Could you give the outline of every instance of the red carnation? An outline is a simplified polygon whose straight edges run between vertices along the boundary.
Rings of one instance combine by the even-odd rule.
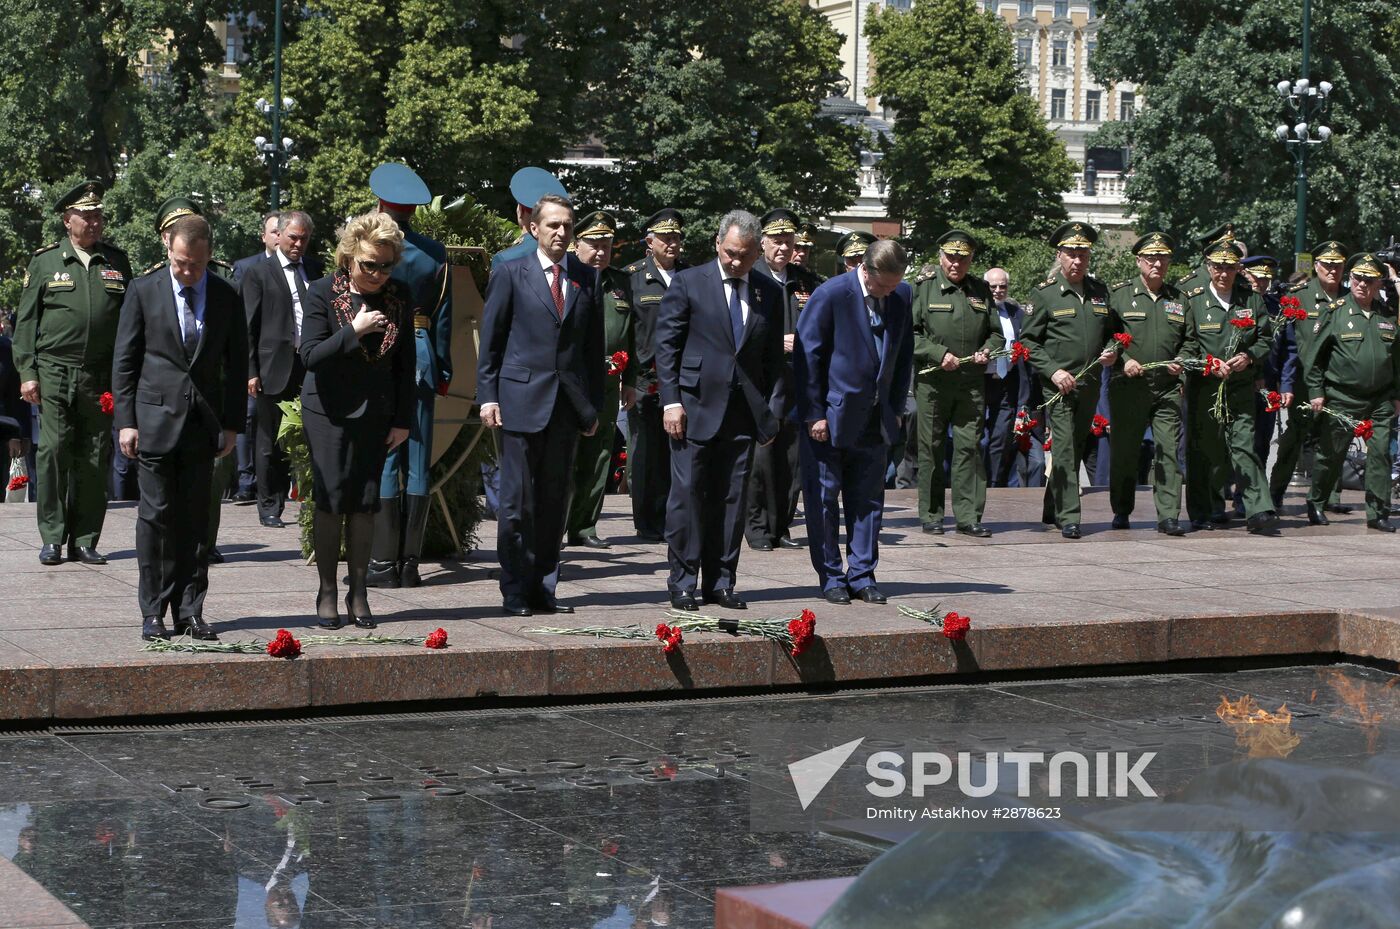
[[[1094,436],[1101,437],[1107,433],[1110,423],[1106,417],[1096,414],[1093,418],[1091,430]]]
[[[113,415],[115,406],[113,394],[109,391],[101,394],[99,398],[99,405],[102,413],[109,415]]]
[[[1366,419],[1359,422],[1354,429],[1353,435],[1367,441],[1373,436],[1374,426],[1372,419]]]
[[[299,640],[293,637],[287,629],[279,629],[274,639],[268,643],[266,650],[268,655],[277,658],[296,658],[301,652],[301,646]]]
[[[29,478],[25,475],[16,475],[9,480],[7,487],[7,491],[13,491],[21,489],[27,486]]]
[[[797,657],[810,646],[815,637],[815,614],[810,610],[804,609],[799,618],[789,621],[788,630],[793,639],[792,656]]]
[[[683,642],[683,633],[679,627],[671,627],[664,623],[659,623],[656,628],[655,635],[663,644],[663,652],[669,654],[675,652]]]
[[[1021,454],[1029,454],[1032,444],[1032,436],[1028,433],[1015,435],[1015,439],[1018,450]]]
[[[1030,360],[1030,353],[1021,342],[1017,341],[1012,344],[1010,360],[1014,364]]]
[[[653,395],[657,394],[659,391],[659,384],[654,382],[649,385],[648,390],[648,394]]]
[[[616,460],[620,463],[625,463],[627,460],[627,454],[625,450],[617,452]]]
[[[1281,310],[1281,314],[1284,318],[1292,320],[1301,320],[1307,318],[1307,314],[1298,299],[1293,297],[1284,297],[1280,302]]]
[[[1205,367],[1202,372],[1203,376],[1209,377],[1213,375],[1219,370],[1224,368],[1224,362],[1220,359],[1208,353],[1205,360]]]
[[[300,495],[298,486],[294,483],[289,489],[289,499],[293,501],[298,501]]]
[[[1118,343],[1120,347],[1125,349],[1130,346],[1133,340],[1132,335],[1126,332],[1117,333],[1112,336],[1112,340]]]
[[[1270,390],[1266,396],[1266,412],[1275,412],[1281,409],[1283,405],[1281,392]]]
[[[1045,440],[1042,446],[1044,451],[1051,451],[1053,436]]]
[[[952,640],[960,641],[965,639],[970,626],[970,618],[951,611],[943,618],[942,631],[944,636]]]
[[[426,648],[433,649],[443,649],[447,647],[448,641],[448,637],[446,632],[443,628],[438,628],[426,636],[424,644]]]
[[[620,350],[610,355],[607,361],[607,373],[612,376],[620,376],[625,370],[628,364],[629,358],[627,352]]]
[[[1242,331],[1255,327],[1255,320],[1251,318],[1237,318],[1231,320],[1230,324],[1234,327]]]

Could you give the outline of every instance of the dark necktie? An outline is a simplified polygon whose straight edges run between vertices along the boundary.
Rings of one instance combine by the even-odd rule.
[[[180,292],[184,305],[182,311],[182,330],[184,347],[188,359],[192,358],[197,348],[199,339],[198,328],[193,306],[194,292],[191,287],[183,287]]]
[[[554,263],[552,270],[551,293],[554,301],[556,312],[562,321],[564,307],[564,298],[562,284],[562,269],[560,265]]]
[[[740,289],[744,283],[740,278],[731,278],[726,280],[730,287],[729,310],[734,343],[737,350],[741,343],[744,329],[744,322],[740,296]]]
[[[867,300],[868,314],[877,351],[877,356],[883,359],[883,338],[885,329],[883,320],[881,302],[878,298],[868,295]]]

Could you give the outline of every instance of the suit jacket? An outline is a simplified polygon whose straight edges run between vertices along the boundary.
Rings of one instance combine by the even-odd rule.
[[[831,444],[837,448],[856,448],[872,415],[878,415],[885,444],[895,444],[899,431],[898,417],[903,413],[913,370],[912,289],[903,282],[884,301],[883,356],[878,350],[859,282],[859,269],[834,277],[816,289],[799,318],[793,356],[799,417],[806,426],[825,418],[828,422]]]
[[[11,338],[0,334],[0,439],[22,438],[28,440],[31,436],[31,409],[29,404],[23,400],[20,394],[20,379],[13,358]]]
[[[779,420],[773,411],[782,408],[782,386],[785,370],[783,342],[783,291],[771,278],[751,270],[748,277],[749,314],[739,346],[735,346],[721,270],[717,259],[677,272],[664,295],[657,324],[655,352],[662,405],[681,403],[687,415],[686,437],[702,442],[716,437],[735,388],[749,405],[760,442],[771,441],[779,430]]]
[[[537,259],[537,250],[499,265],[489,277],[480,336],[477,403],[499,403],[504,429],[527,433],[544,431],[560,395],[571,406],[581,431],[596,423],[604,400],[605,365],[602,292],[598,282],[598,272],[567,253],[563,265],[568,284],[562,321],[556,310],[546,274]]]
[[[245,273],[258,263],[268,257],[265,248],[256,253],[237,260],[232,264],[232,279],[233,283],[238,284]]]
[[[115,427],[139,429],[139,451],[155,455],[172,452],[188,428],[196,429],[208,439],[211,458],[222,447],[224,430],[243,431],[246,418],[247,349],[244,317],[236,289],[222,278],[207,272],[203,333],[193,358],[187,359],[169,269],[165,267],[134,280],[128,287],[119,322],[112,378]]]
[[[309,286],[300,346],[300,357],[308,374],[302,394],[303,407],[336,420],[356,419],[371,412],[390,417],[392,427],[409,428],[413,418],[415,354],[410,294],[402,284],[391,279],[385,293],[398,303],[396,340],[387,355],[372,364],[361,349],[362,343],[351,325],[343,325],[332,305],[335,275],[318,279]],[[393,319],[394,314],[387,302],[382,310]]]
[[[248,378],[261,377],[264,394],[283,395],[297,392],[301,371],[296,357],[295,322],[291,290],[281,266],[281,251],[252,264],[241,277],[239,286],[245,307],[248,345]],[[302,260],[309,284],[322,276],[322,265],[315,259],[307,257]]]

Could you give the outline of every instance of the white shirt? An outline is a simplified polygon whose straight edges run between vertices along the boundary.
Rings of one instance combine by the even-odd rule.
[[[663,268],[657,263],[657,271],[661,276],[666,286],[669,287],[673,276],[673,272]]]
[[[1222,308],[1226,310],[1230,308],[1231,304],[1229,296],[1223,297],[1217,292],[1213,283],[1210,286],[1210,291]]]
[[[749,317],[750,308],[749,299],[749,289],[751,285],[749,279],[749,273],[737,279],[744,283],[739,289],[739,301],[743,323],[746,327]],[[725,300],[726,318],[734,287],[731,281],[731,276],[720,261],[716,258],[716,264],[720,271]],[[678,401],[664,405],[663,412],[683,405]]]
[[[997,301],[998,316],[1007,347],[1017,340],[1010,312],[1008,307],[1009,301]],[[1002,377],[1009,372],[1008,359],[1000,358],[988,362],[987,373]],[[1006,367],[1006,371],[1000,370]]]
[[[296,268],[291,268],[291,260],[279,250],[278,258],[291,294],[294,320],[294,346],[299,347],[303,318],[303,310],[297,276],[299,270],[305,286],[304,265],[300,265]]]
[[[537,259],[545,273],[547,283],[552,289],[556,263],[541,249],[537,249]],[[563,267],[564,263],[567,258],[567,254],[565,258],[556,264],[560,267],[559,272],[562,278],[561,290],[566,305],[569,292],[569,283],[566,272]]]
[[[771,276],[782,286],[785,287],[787,276],[786,269],[780,271],[770,268]]]

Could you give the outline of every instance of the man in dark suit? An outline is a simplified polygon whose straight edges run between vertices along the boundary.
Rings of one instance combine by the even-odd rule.
[[[896,442],[912,375],[913,355],[911,288],[902,280],[908,259],[902,247],[886,239],[869,245],[857,269],[838,276],[817,288],[798,321],[794,361],[798,414],[802,424],[802,471],[804,510],[812,559],[827,602],[849,604],[853,595],[870,604],[887,602],[875,581],[889,445]],[[839,538],[842,503],[847,513],[849,564],[843,567]]]
[[[783,292],[770,277],[750,272],[760,255],[758,219],[739,209],[723,217],[715,240],[718,260],[676,273],[661,303],[655,346],[664,427],[671,440],[671,482],[666,521],[671,606],[695,611],[697,582],[704,602],[732,609],[747,607],[733,592],[745,517],[745,486],[755,446],[772,443],[780,425],[772,410],[783,408]]]
[[[559,557],[578,436],[594,434],[604,396],[604,349],[602,293],[596,272],[567,251],[576,217],[569,199],[550,193],[535,203],[529,232],[538,242],[537,250],[499,265],[489,279],[481,328],[477,388],[483,424],[500,430],[500,484],[497,518],[503,612],[508,616],[574,612],[556,601]]]
[[[1031,393],[1034,371],[1027,361],[1014,362],[1007,356],[988,362],[985,380],[986,414],[986,437],[985,456],[989,485],[993,487],[1022,486],[1018,464],[1021,457],[1015,433],[1017,412],[1032,410]],[[995,302],[998,320],[1005,342],[1009,346],[1019,339],[1024,320],[1024,311],[1017,301],[1009,298],[1009,274],[1004,268],[992,267],[984,275]],[[1043,481],[1043,427],[1037,425],[1032,432],[1031,451],[1025,454],[1029,483],[1024,486],[1039,486]]]
[[[143,618],[142,639],[169,638],[163,619],[167,606],[171,609],[176,634],[187,633],[200,640],[217,638],[201,615],[207,584],[207,525],[213,460],[230,454],[243,422],[247,356],[245,321],[236,290],[207,269],[211,253],[210,227],[202,216],[182,216],[170,229],[169,266],[135,280],[128,290],[120,317],[113,371],[114,414],[123,453],[137,460],[140,497],[136,534],[139,575],[138,598]]]
[[[298,397],[304,372],[297,352],[307,283],[322,276],[321,263],[305,254],[315,227],[310,217],[302,211],[285,211],[278,218],[278,248],[275,254],[251,266],[239,281],[247,322],[248,366],[247,392],[256,402],[255,466],[260,524],[280,529],[290,479],[287,461],[276,440],[282,417],[278,402]]]
[[[279,241],[278,230],[280,211],[271,211],[263,214],[261,240],[264,246],[260,251],[235,261],[232,266],[233,270],[233,280],[235,284],[239,283],[244,273],[263,260],[272,257],[278,248]]]
[[[249,505],[257,502],[256,485],[256,399],[249,395],[246,399],[246,412],[245,429],[238,437],[235,451],[237,471],[237,485],[232,498],[236,505]],[[272,211],[264,214],[262,222],[262,250],[233,262],[233,283],[237,286],[245,273],[258,263],[273,256],[277,251],[279,242],[278,231],[280,211]]]

